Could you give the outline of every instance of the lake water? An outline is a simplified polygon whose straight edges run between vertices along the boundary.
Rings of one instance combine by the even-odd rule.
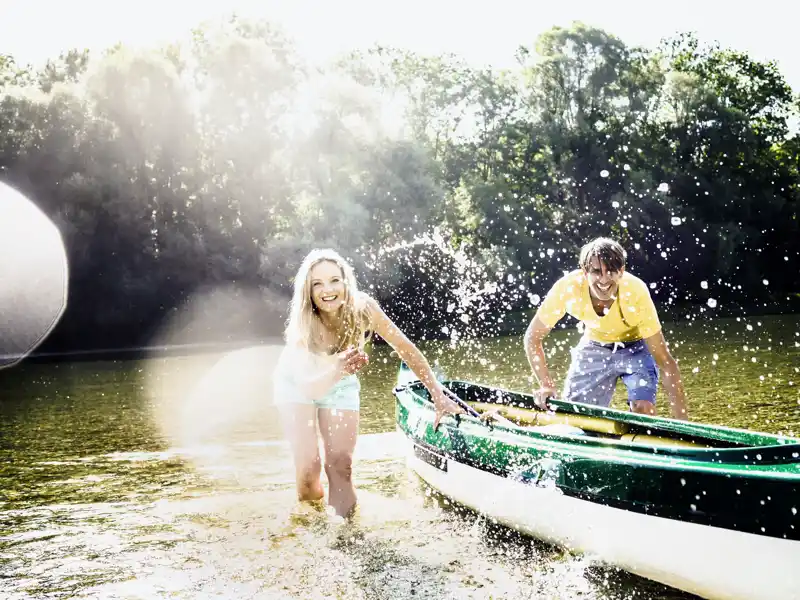
[[[385,347],[376,347],[363,377],[362,416],[354,473],[361,506],[356,526],[343,526],[323,513],[304,513],[296,506],[291,459],[269,402],[231,390],[201,404],[186,403],[186,391],[220,356],[214,355],[123,361],[29,364],[0,373],[0,595],[4,598],[301,598],[520,598],[688,598],[684,594],[493,527],[478,515],[450,507],[406,470],[394,424],[393,382],[398,364]],[[800,316],[787,316],[666,325],[665,332],[684,375],[692,419],[791,435],[800,433]],[[421,345],[431,361],[437,359],[449,376],[526,391],[531,388],[520,336],[456,344],[434,342]],[[555,332],[548,342],[555,372],[563,377],[575,330]],[[613,405],[625,405],[621,384]],[[660,394],[660,414],[667,413]]]

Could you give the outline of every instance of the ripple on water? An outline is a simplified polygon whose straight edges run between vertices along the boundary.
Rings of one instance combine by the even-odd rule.
[[[471,513],[444,506],[435,494],[426,494],[420,481],[406,472],[402,457],[386,450],[396,444],[393,433],[366,437],[356,469],[361,505],[355,524],[344,524],[326,512],[296,510],[293,479],[285,474],[292,466],[282,444],[272,448],[283,461],[263,460],[265,472],[284,471],[283,482],[248,479],[262,484],[236,486],[225,480],[202,493],[189,491],[171,496],[116,503],[62,503],[9,511],[3,516],[20,520],[0,542],[6,584],[11,594],[32,598],[74,597],[79,598],[388,598],[623,598],[614,592],[631,577],[600,570],[585,558],[575,557],[504,530]],[[258,473],[256,454],[247,458],[234,447],[229,455],[250,463],[254,473]],[[649,586],[658,593],[647,597],[669,598],[659,586]],[[265,446],[251,445],[251,452],[262,452]],[[638,590],[649,587],[634,578]]]

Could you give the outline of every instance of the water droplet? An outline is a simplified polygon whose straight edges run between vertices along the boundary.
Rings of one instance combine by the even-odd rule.
[[[763,279],[762,282],[765,286],[769,285],[769,281],[767,279]]]
[[[627,226],[627,222],[625,220],[621,220],[620,222],[620,226],[626,228]]]
[[[671,223],[673,226],[677,226],[681,224],[681,218],[679,217],[673,216],[671,219]]]
[[[713,355],[713,359],[716,360],[720,359],[719,358],[718,354],[714,353]]]
[[[609,176],[609,171],[604,169],[600,172],[601,177],[606,178]]]
[[[704,280],[705,281],[701,281],[700,285],[702,289],[708,289],[708,282]]]
[[[615,208],[619,208],[619,206],[620,206],[618,201],[613,201],[612,203],[612,207]]]
[[[682,486],[685,486],[686,484],[686,480],[683,478],[681,478],[680,481]]]
[[[715,308],[717,305],[717,300],[712,298],[709,298],[707,302],[707,305],[711,308]]]
[[[669,186],[667,183],[661,182],[663,183],[660,183],[657,189],[659,192],[663,192],[665,193],[669,191]]]

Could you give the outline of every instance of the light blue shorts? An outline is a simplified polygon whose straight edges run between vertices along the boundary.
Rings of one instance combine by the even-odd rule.
[[[642,400],[655,404],[659,375],[658,368],[644,341],[610,344],[603,344],[583,338],[580,343],[572,350],[572,361],[564,384],[563,399],[570,401],[605,406],[610,404],[618,379],[621,378],[627,388],[629,404]]]
[[[289,386],[283,385],[276,385],[275,392],[275,404],[282,405],[294,403],[314,405],[318,408],[345,410],[360,410],[360,382],[357,376],[354,374],[343,377],[327,392],[325,396],[317,400],[312,400],[299,393]]]

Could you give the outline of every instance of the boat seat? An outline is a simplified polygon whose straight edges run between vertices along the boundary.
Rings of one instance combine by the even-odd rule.
[[[658,436],[643,434],[626,434],[621,436],[621,441],[645,445],[654,446],[680,447],[693,448],[710,448],[708,445],[685,440],[675,439]]]
[[[497,409],[500,414],[510,420],[520,425],[529,426],[539,426],[559,424],[576,427],[584,431],[620,436],[629,433],[629,426],[625,423],[599,417],[562,413],[551,413],[538,410],[487,403],[469,402],[477,411],[482,412],[492,409]]]
[[[553,423],[553,424],[534,426],[529,428],[536,432],[540,433],[562,435],[587,435],[586,431],[577,427],[571,425],[560,423]]]

